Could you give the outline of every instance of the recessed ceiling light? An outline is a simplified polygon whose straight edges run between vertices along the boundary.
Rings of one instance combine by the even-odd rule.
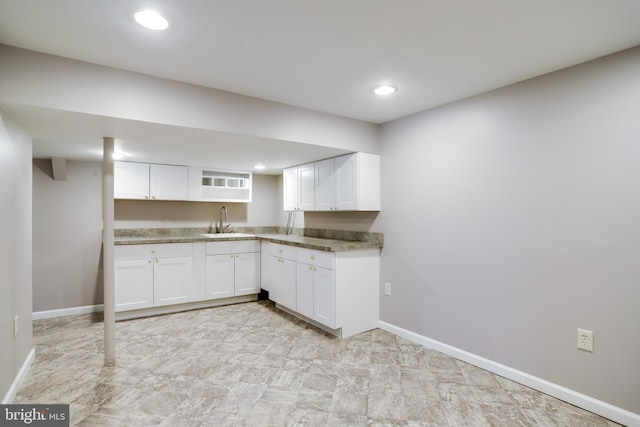
[[[165,30],[169,25],[167,20],[162,16],[156,12],[151,10],[138,11],[134,16],[135,20],[141,25],[147,28],[155,30]]]
[[[384,85],[377,87],[374,91],[375,94],[380,95],[389,95],[393,93],[397,90],[395,87],[387,85]]]
[[[262,170],[266,169],[266,166],[262,164],[258,164],[254,166],[254,169],[257,170]]]

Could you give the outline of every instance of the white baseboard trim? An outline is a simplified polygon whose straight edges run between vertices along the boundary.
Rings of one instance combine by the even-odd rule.
[[[105,309],[103,304],[97,304],[99,305],[94,305],[75,307],[45,311],[33,312],[32,317],[33,320],[38,320],[59,317],[72,315],[85,314],[97,312],[101,312]]]
[[[33,361],[35,357],[35,350],[36,349],[32,348],[26,358],[21,367],[19,371],[2,401],[2,404],[11,404],[16,395],[17,391],[25,378]]]
[[[380,328],[413,342],[453,357],[511,380],[599,415],[629,427],[640,427],[640,414],[636,414],[583,394],[499,363],[449,345],[418,334],[380,320]]]

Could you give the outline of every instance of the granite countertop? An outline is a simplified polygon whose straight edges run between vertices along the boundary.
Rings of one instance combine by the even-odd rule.
[[[287,244],[312,249],[334,252],[340,252],[371,249],[380,249],[382,246],[381,242],[375,241],[354,241],[333,239],[303,236],[297,235],[275,234],[259,234],[255,236],[260,239],[276,243]]]
[[[115,245],[159,244],[172,243],[210,242],[227,241],[256,240],[270,241],[276,243],[285,244],[312,249],[333,252],[340,252],[373,249],[378,249],[382,247],[382,242],[378,241],[355,241],[305,236],[290,234],[265,234],[229,233],[222,236],[208,236],[204,234],[152,235],[116,236],[114,240]]]

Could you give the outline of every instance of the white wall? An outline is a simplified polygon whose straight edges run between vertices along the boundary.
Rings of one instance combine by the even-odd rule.
[[[384,321],[563,386],[640,415],[640,343],[637,330],[640,318],[640,48],[635,49],[385,124],[382,129],[382,211],[372,229],[385,233],[381,278],[393,286],[392,298],[381,296],[381,316]],[[576,328],[594,330],[595,350],[592,354],[576,349]]]
[[[14,380],[32,348],[32,327],[31,323],[32,301],[31,223],[32,215],[31,190],[32,184],[31,167],[32,142],[30,137],[23,131],[0,109],[0,183],[0,271],[0,398],[4,399]],[[18,335],[14,339],[14,316],[18,316]]]
[[[102,237],[102,162],[66,161],[66,180],[53,180],[51,168],[51,161],[47,159],[36,159],[33,164],[33,312],[64,308],[103,304]]]

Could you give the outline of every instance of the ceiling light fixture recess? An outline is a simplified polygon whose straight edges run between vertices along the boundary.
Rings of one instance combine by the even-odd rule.
[[[262,164],[258,164],[254,166],[254,169],[257,170],[262,170],[266,169],[266,166]]]
[[[147,28],[155,30],[165,30],[169,25],[167,20],[157,12],[150,10],[144,10],[137,12],[134,16],[135,20],[141,25]]]
[[[397,90],[395,87],[387,85],[384,85],[377,87],[374,91],[375,94],[383,96],[385,95],[389,95],[393,93]]]

